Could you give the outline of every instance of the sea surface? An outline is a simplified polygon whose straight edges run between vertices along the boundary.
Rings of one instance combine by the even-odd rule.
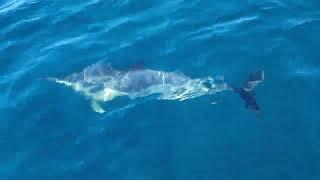
[[[0,0],[0,180],[206,180],[320,180],[320,34],[320,1],[315,0],[125,0]],[[183,101],[150,100],[118,106],[107,105],[109,112],[101,114],[93,111],[88,100],[70,89],[45,80],[49,77],[63,77],[75,72],[80,72],[87,67],[102,60],[122,69],[140,66],[165,71],[178,71],[192,78],[211,76],[222,76],[230,84],[240,85],[250,73],[260,69],[264,69],[265,79],[255,90],[257,101],[261,108],[260,115],[246,109],[242,100],[235,92],[228,91]]]

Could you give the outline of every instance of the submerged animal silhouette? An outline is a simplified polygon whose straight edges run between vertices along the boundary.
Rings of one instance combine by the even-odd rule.
[[[50,80],[70,87],[83,95],[91,101],[91,105],[94,111],[100,113],[104,113],[105,111],[101,105],[101,103],[110,101],[121,96],[126,96],[132,99],[144,97],[154,94],[156,94],[158,99],[173,100],[177,100],[181,101],[205,95],[215,94],[215,93],[228,90],[235,90],[245,102],[247,108],[257,111],[260,109],[256,102],[254,94],[252,90],[264,79],[263,71],[259,71],[254,74],[250,75],[248,80],[239,88],[235,88],[229,87],[225,81],[220,77],[214,78],[209,76],[204,78],[195,78],[193,79],[179,72],[168,72],[149,69],[137,69],[126,71],[122,71],[114,69],[108,64],[100,62],[89,66],[81,72],[72,74],[62,79],[54,78],[47,78]]]
[[[260,108],[256,101],[256,95],[254,91],[253,91],[256,86],[264,80],[264,72],[263,70],[259,70],[254,73],[250,74],[247,80],[244,82],[240,88],[233,88],[235,92],[239,94],[240,97],[244,100],[246,108],[252,110],[256,112],[260,112]]]

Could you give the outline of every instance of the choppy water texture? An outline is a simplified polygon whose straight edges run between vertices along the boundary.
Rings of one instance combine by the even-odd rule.
[[[319,1],[285,0],[237,0],[231,1],[187,0],[105,0],[68,0],[64,1],[34,0],[0,0],[0,179],[99,179],[160,180],[254,179],[282,180],[303,179],[316,180],[320,178],[320,118],[319,107],[320,53],[319,49],[320,5]],[[256,97],[262,111],[259,117],[245,109],[238,95],[229,91],[180,101],[155,100],[151,97],[135,101],[119,98],[104,105],[108,112],[103,114],[95,113],[86,99],[80,94],[44,79],[51,77],[66,77],[102,60],[107,62],[117,69],[126,69],[140,65],[165,72],[178,72],[191,79],[222,76],[228,84],[239,86],[251,71],[263,68],[267,77],[262,85],[256,88]]]

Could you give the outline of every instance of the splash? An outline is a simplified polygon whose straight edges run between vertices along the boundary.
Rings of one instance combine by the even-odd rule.
[[[86,68],[81,72],[72,74],[62,79],[54,78],[48,78],[52,81],[70,87],[77,92],[83,95],[91,101],[92,108],[95,112],[102,113],[106,112],[102,107],[100,103],[107,102],[121,96],[125,96],[134,99],[146,97],[156,94],[155,99],[162,100],[175,100],[182,101],[206,95],[213,94],[230,89],[224,81],[223,77],[215,77],[195,78],[193,79],[179,72],[168,72],[149,69],[144,69],[125,71],[116,70],[109,64],[99,62]]]

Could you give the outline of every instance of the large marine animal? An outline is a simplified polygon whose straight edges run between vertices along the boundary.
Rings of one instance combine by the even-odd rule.
[[[115,69],[109,64],[103,62],[99,62],[89,66],[82,71],[77,73],[74,73],[63,78],[47,78],[51,81],[70,87],[77,92],[83,95],[90,100],[92,108],[95,112],[102,113],[106,112],[102,105],[104,103],[121,96],[125,96],[131,99],[143,98],[155,94],[157,99],[170,100],[177,100],[181,101],[205,95],[211,95],[223,91],[232,90],[240,95],[240,96],[244,101],[247,108],[257,112],[259,112],[260,108],[257,103],[253,90],[264,78],[264,73],[260,70],[250,75],[248,79],[244,82],[242,86],[236,88],[228,85],[221,76],[217,77],[191,78],[179,72],[170,72],[141,68],[137,68],[124,71]]]

